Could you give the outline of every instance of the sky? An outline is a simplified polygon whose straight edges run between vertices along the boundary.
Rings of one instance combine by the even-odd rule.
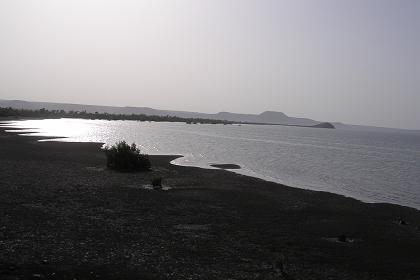
[[[281,111],[291,116],[309,117],[317,120],[414,129],[420,129],[420,1],[414,0],[136,0],[0,0],[0,98],[38,101],[123,106],[145,106],[153,108],[213,113],[224,111],[243,113],[260,113],[267,110]]]

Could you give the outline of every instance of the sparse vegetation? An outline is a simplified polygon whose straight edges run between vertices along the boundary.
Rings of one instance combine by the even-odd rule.
[[[184,122],[190,124],[195,124],[199,123],[206,124],[231,124],[234,122],[223,120],[206,119],[194,118],[184,118],[166,115],[166,116],[149,115],[139,114],[120,114],[98,113],[99,112],[92,113],[84,111],[75,111],[53,110],[42,109],[38,110],[16,109],[10,107],[6,108],[0,108],[0,117],[17,117],[40,118],[69,118],[92,119],[117,120],[151,121],[158,122]]]
[[[145,171],[149,170],[151,167],[151,163],[147,154],[142,154],[140,150],[135,143],[128,145],[125,141],[121,141],[110,147],[105,147],[105,152],[107,160],[107,167],[113,169],[124,172]]]

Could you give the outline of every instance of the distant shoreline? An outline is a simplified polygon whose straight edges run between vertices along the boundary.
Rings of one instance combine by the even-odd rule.
[[[326,121],[319,121],[307,118],[291,117],[281,112],[273,111],[266,111],[259,114],[252,114],[225,112],[213,113],[204,113],[183,111],[171,110],[163,110],[146,107],[142,107],[95,105],[83,104],[61,103],[44,102],[17,100],[6,100],[0,99],[0,107],[6,108],[38,110],[42,108],[50,110],[61,110],[79,112],[85,111],[88,113],[92,113],[96,112],[121,115],[130,115],[135,114],[154,116],[174,116],[186,119],[199,119],[226,120],[237,123],[262,124],[269,124],[278,125],[311,127],[318,124],[326,123]],[[420,129],[410,128],[402,128],[363,124],[346,124],[341,122],[329,120],[329,123],[337,128],[366,130],[387,131],[398,130],[420,132]]]
[[[319,128],[332,129],[336,129],[336,127],[332,124],[328,122],[324,122],[322,123],[310,126],[302,125],[281,124],[273,123],[234,123],[237,124],[245,124],[262,125],[268,125],[281,126],[294,127],[313,128]]]
[[[291,124],[269,123],[264,123],[241,121],[232,121],[220,119],[190,118],[184,118],[171,115],[162,116],[158,115],[134,114],[97,113],[99,112],[91,113],[84,111],[47,110],[43,108],[38,110],[21,109],[17,109],[9,107],[8,108],[0,107],[0,117],[13,118],[17,118],[21,117],[26,118],[39,118],[44,119],[67,118],[73,118],[97,120],[120,120],[143,121],[166,122],[181,122],[189,124],[219,124],[228,125],[235,124],[239,125],[243,124],[260,125],[274,125],[294,127],[320,128],[333,129],[336,127],[332,124],[327,122],[320,123],[313,125],[297,125]]]

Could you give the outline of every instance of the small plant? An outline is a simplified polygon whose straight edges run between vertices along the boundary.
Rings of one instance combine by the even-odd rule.
[[[162,177],[156,177],[152,179],[151,183],[153,187],[162,187]]]
[[[147,154],[142,154],[134,142],[131,146],[124,141],[121,141],[110,147],[108,146],[104,148],[107,160],[107,167],[113,169],[124,172],[143,171],[149,170],[151,168],[151,164],[149,158]]]

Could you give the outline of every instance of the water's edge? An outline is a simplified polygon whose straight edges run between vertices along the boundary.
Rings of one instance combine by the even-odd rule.
[[[265,182],[276,183],[279,187],[283,186],[307,191],[332,194],[344,197],[365,203],[369,204],[382,205],[391,205],[411,209],[420,210],[419,208],[412,206],[394,203],[386,202],[376,202],[358,198],[356,197],[328,191],[318,190],[296,186],[292,186],[281,183],[274,179],[271,180],[262,176],[247,174],[239,172],[243,169],[223,169],[226,171],[234,173],[239,176],[243,176],[252,178],[260,180]],[[0,121],[0,127],[4,132],[9,133],[13,133],[23,137],[32,137],[36,140],[34,141],[43,142],[70,143],[86,143],[97,144],[102,148],[107,144],[102,142],[64,141],[59,141],[65,139],[70,139],[70,137],[46,136],[32,135],[32,133],[18,133],[21,131],[28,130],[28,128],[18,128],[11,126],[9,126],[11,121],[15,121],[17,120]],[[183,164],[176,162],[186,156],[179,154],[153,154],[152,156],[166,156],[177,157],[172,160],[169,163],[176,166],[180,166],[189,168],[210,169],[216,170],[220,170],[220,168],[213,167],[209,165],[208,167],[189,165]],[[20,122],[22,119],[19,119]]]

